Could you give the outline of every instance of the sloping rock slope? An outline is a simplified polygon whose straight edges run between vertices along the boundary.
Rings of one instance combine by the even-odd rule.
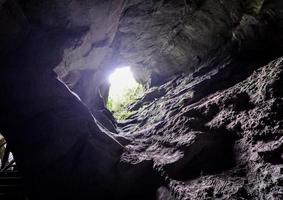
[[[132,115],[124,125],[122,135],[133,140],[127,145],[128,151],[123,154],[122,159],[126,162],[136,163],[146,160],[154,160],[155,168],[164,179],[164,187],[159,189],[159,199],[166,200],[176,199],[180,200],[189,199],[267,199],[283,199],[283,59],[282,57],[260,68],[256,69],[246,78],[230,87],[216,87],[223,83],[234,83],[232,78],[226,79],[227,69],[231,67],[231,62],[227,61],[217,68],[202,76],[198,71],[190,76],[179,76],[158,88],[153,88],[144,95],[145,96],[131,108],[136,109],[136,114]]]

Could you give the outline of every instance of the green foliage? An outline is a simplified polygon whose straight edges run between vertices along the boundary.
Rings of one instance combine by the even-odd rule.
[[[111,97],[108,98],[107,107],[110,111],[112,111],[115,118],[119,121],[124,120],[132,114],[132,113],[133,112],[129,111],[128,106],[133,103],[139,98],[141,97],[144,92],[144,88],[142,85],[138,85],[137,87],[127,90],[122,96],[121,98],[115,99],[114,99]]]

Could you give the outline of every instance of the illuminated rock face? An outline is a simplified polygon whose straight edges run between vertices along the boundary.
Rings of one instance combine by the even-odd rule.
[[[13,1],[1,1],[1,26],[5,27],[2,32],[0,56],[5,59],[8,65],[13,65],[15,61],[14,55],[18,63],[25,64],[36,69],[39,65],[43,73],[49,73],[53,69],[58,75],[72,90],[76,92],[92,112],[100,121],[105,126],[114,133],[116,125],[103,114],[103,108],[98,108],[97,105],[103,105],[104,100],[98,96],[100,90],[106,99],[109,86],[105,81],[109,68],[114,67],[110,58],[113,50],[110,46],[113,40],[118,24],[123,1],[83,1],[52,1]],[[14,9],[14,13],[9,11]],[[18,52],[14,52],[16,48]]]
[[[283,104],[282,98],[283,58],[281,57],[263,67],[246,72],[246,79],[233,72],[239,67],[234,63],[226,62],[211,71],[204,74],[195,73],[190,76],[181,76],[145,94],[141,101],[137,102],[134,108],[136,111],[123,129],[126,133],[124,135],[134,140],[127,146],[128,150],[123,154],[122,159],[133,163],[148,159],[154,160],[156,169],[167,181],[168,190],[162,187],[159,191],[160,199],[164,200],[171,199],[246,199],[271,198],[278,199],[282,198],[282,170],[283,158],[282,128],[283,118],[282,114]],[[154,98],[154,93],[158,94],[161,90],[165,91],[160,98]],[[224,83],[216,86],[215,82]],[[265,187],[259,188],[259,183]],[[238,82],[239,78],[244,80]]]
[[[260,11],[253,12],[253,7],[263,0],[237,1],[216,1],[212,0],[204,1],[185,1],[179,0],[159,1],[125,1],[121,0],[113,1],[70,0],[53,1],[1,1],[2,14],[1,24],[6,27],[1,44],[3,56],[18,45],[30,35],[29,45],[33,47],[25,57],[34,57],[30,64],[33,64],[39,60],[44,61],[38,64],[45,68],[55,68],[56,72],[72,90],[80,94],[81,99],[92,109],[96,103],[96,96],[98,86],[106,95],[109,86],[105,82],[105,77],[118,65],[131,65],[137,80],[145,85],[152,86],[157,86],[169,80],[172,76],[182,73],[190,73],[199,68],[208,64],[211,59],[223,60],[233,53],[253,50],[254,54],[248,53],[247,58],[252,55],[267,54],[262,50],[275,44],[281,45],[282,31],[282,15],[280,11],[282,2],[278,1],[270,2],[266,0]],[[12,9],[16,10],[15,14],[7,11]],[[271,55],[273,49],[269,47]]]
[[[162,1],[139,0],[127,2],[124,8],[117,33],[113,44],[118,49],[117,53],[120,59],[130,62],[136,72],[136,76],[138,81],[154,86],[158,86],[175,74],[191,72],[206,64],[209,59],[215,59],[216,54],[219,60],[224,59],[229,55],[229,51],[242,51],[253,47],[253,52],[267,46],[263,44],[266,39],[271,43],[272,37],[269,37],[270,31],[267,35],[266,29],[272,28],[269,15],[275,11],[276,15],[280,15],[280,8],[283,3],[279,1],[271,3],[265,0],[261,10],[257,10],[263,1],[259,0],[248,0],[250,1],[232,0],[217,1],[213,0],[199,1],[184,1],[176,0]],[[273,39],[278,40],[281,35],[274,35]],[[250,43],[254,43],[260,41],[257,45]],[[281,32],[278,28],[276,32]]]
[[[158,1],[119,1],[65,0],[59,1],[1,0],[0,14],[1,38],[0,55],[1,59],[0,78],[0,130],[10,144],[19,167],[25,177],[35,199],[54,199],[54,194],[63,199],[157,199],[161,200],[180,199],[282,199],[282,56],[282,1],[186,1],[180,0]],[[124,64],[130,64],[138,81],[149,87],[144,96],[129,108],[136,112],[126,121],[118,125],[102,111],[109,87],[105,82],[107,76],[114,67]],[[248,9],[244,5],[255,6],[254,2],[263,3],[261,9]],[[80,99],[67,88],[79,94]],[[57,74],[64,83],[56,79]]]

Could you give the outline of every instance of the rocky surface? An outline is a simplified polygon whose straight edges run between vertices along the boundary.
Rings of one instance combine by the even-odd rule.
[[[159,190],[160,194],[159,199],[165,200],[170,199],[278,199],[283,199],[283,123],[282,111],[283,107],[283,58],[279,58],[256,70],[244,80],[228,88],[224,87],[209,95],[207,91],[207,82],[211,86],[213,81],[225,81],[214,78],[222,72],[223,68],[231,68],[230,64],[226,63],[213,72],[201,76],[196,74],[190,76],[178,77],[162,86],[147,93],[141,100],[135,114],[128,119],[128,125],[123,128],[125,132],[120,134],[127,136],[133,140],[127,147],[128,151],[124,153],[122,159],[133,163],[137,163],[143,160],[154,160],[156,170],[166,179],[167,191],[164,187]],[[160,90],[167,91],[159,98],[151,94],[159,94]]]
[[[147,0],[126,1],[122,14],[117,33],[113,42],[117,54],[119,58],[130,63],[138,81],[151,86],[157,86],[161,84],[173,75],[189,71],[191,72],[203,65],[211,56],[214,57],[216,52],[223,51],[228,51],[236,48],[238,52],[252,47],[253,51],[259,51],[263,46],[267,48],[267,43],[273,43],[272,38],[277,40],[281,36],[268,37],[273,34],[283,31],[273,25],[274,20],[278,22],[278,16],[281,16],[282,2],[278,1],[247,0],[199,0],[193,1],[169,0],[170,1],[159,0],[155,1]],[[219,54],[218,59],[222,59],[226,56]]]
[[[282,179],[283,164],[282,101],[282,76],[283,22],[283,0],[140,0],[59,0],[0,0],[0,56],[1,60],[0,87],[1,96],[0,107],[0,130],[10,144],[16,160],[30,187],[38,189],[35,199],[44,194],[52,199],[50,190],[58,192],[58,196],[79,199],[85,197],[103,199],[156,199],[155,192],[158,186],[158,200],[185,199],[263,199],[278,200],[283,198]],[[115,120],[105,109],[109,86],[106,82],[107,76],[114,67],[131,64],[136,80],[148,87],[143,97],[129,108],[136,112],[116,130]],[[57,80],[53,69],[66,85]],[[118,131],[118,136],[110,133]],[[68,193],[73,190],[75,195]],[[69,88],[78,94],[73,94]]]
[[[49,62],[56,60],[51,66],[44,66],[54,68],[57,73],[75,92],[80,93],[83,100],[91,109],[95,103],[92,97],[97,93],[97,87],[103,87],[107,76],[113,68],[123,65],[131,65],[137,80],[145,85],[154,86],[159,85],[170,79],[173,75],[185,72],[191,72],[203,65],[210,57],[214,57],[216,52],[232,50],[248,50],[259,51],[275,43],[279,46],[282,39],[282,2],[278,0],[274,1],[260,0],[220,0],[190,1],[186,0],[128,1],[121,0],[93,1],[66,0],[58,1],[11,0],[7,1],[2,0],[0,5],[1,15],[1,26],[6,27],[1,34],[1,56],[6,54],[20,45],[29,36],[29,45],[35,43],[30,56],[41,58]],[[52,49],[60,49],[59,54],[52,55]],[[86,82],[85,77],[86,72],[90,77]],[[219,54],[219,60],[227,55]],[[35,51],[39,51],[38,56],[34,55]],[[90,89],[92,85],[98,86]],[[63,37],[56,38],[59,34]]]
[[[109,85],[107,81],[107,77],[109,70],[113,68],[113,62],[111,58],[113,49],[110,47],[117,29],[121,10],[122,10],[123,1],[79,1],[75,0],[71,1],[67,0],[59,1],[38,1],[6,0],[0,2],[0,26],[6,28],[1,28],[0,47],[0,56],[4,67],[15,64],[16,61],[18,65],[29,65],[29,67],[40,68],[41,73],[49,73],[53,69],[64,81],[72,90],[76,92],[97,118],[103,124],[115,133],[114,126],[102,113],[102,109],[96,105],[103,104],[108,95]],[[98,97],[100,92],[103,96],[104,100]]]

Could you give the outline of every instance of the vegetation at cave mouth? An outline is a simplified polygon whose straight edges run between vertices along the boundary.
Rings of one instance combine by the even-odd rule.
[[[124,120],[132,114],[128,107],[143,95],[144,91],[144,87],[142,85],[138,84],[137,86],[126,90],[121,97],[117,98],[112,98],[114,97],[109,96],[107,104],[107,108],[112,112],[113,112],[114,117],[119,121],[120,121]]]

